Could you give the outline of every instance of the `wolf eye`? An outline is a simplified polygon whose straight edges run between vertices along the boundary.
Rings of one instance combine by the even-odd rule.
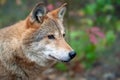
[[[63,37],[65,37],[65,34],[63,34]]]
[[[48,35],[48,38],[51,39],[55,39],[54,35]]]

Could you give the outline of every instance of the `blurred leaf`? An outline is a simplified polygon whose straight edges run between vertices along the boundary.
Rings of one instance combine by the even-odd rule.
[[[109,11],[109,12],[113,12],[114,10],[114,9],[113,5],[107,4],[109,5],[105,5],[103,9],[104,12]]]
[[[112,17],[112,15],[107,15],[106,18],[105,22],[108,23],[111,21]]]
[[[86,14],[93,15],[95,14],[96,6],[96,4],[94,3],[92,4],[88,4],[85,8],[84,10]]]
[[[108,45],[110,45],[115,41],[116,37],[113,31],[112,30],[108,30],[110,31],[107,31],[106,36],[106,40]]]
[[[63,63],[57,63],[55,66],[58,70],[65,71],[67,70],[67,68],[65,64]]]
[[[81,23],[84,24],[88,25],[90,27],[94,26],[93,25],[93,20],[89,18],[85,18],[81,20]]]
[[[117,29],[117,31],[120,31],[120,21],[116,21],[115,25]]]
[[[90,44],[86,45],[86,46],[85,49],[86,47],[85,52],[87,53],[96,51],[95,50],[95,46],[89,43]]]

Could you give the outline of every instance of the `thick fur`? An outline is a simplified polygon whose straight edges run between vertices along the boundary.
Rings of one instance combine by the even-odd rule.
[[[39,80],[42,70],[43,71],[53,63],[54,61],[59,60],[64,61],[69,60],[68,54],[66,54],[70,52],[68,51],[72,51],[72,49],[65,41],[63,36],[64,32],[64,28],[62,23],[63,21],[63,19],[65,4],[63,5],[59,8],[50,12],[46,13],[42,4],[38,4],[32,11],[28,17],[24,20],[17,23],[8,27],[4,28],[0,30],[0,80]],[[56,40],[49,40],[47,36],[50,34],[54,34],[56,38]],[[58,12],[61,12],[62,10],[62,15]],[[39,11],[39,15],[38,12],[35,11]]]

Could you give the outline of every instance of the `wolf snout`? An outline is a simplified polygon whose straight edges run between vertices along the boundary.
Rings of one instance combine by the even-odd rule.
[[[74,58],[76,56],[76,52],[75,51],[71,51],[70,53],[69,51],[69,55],[70,59]]]

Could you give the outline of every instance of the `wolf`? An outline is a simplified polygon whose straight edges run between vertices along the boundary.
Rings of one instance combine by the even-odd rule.
[[[64,38],[65,36],[65,30],[63,24],[63,18],[65,14],[66,10],[66,7],[67,3],[65,3],[58,8],[54,10],[47,12],[47,10],[44,4],[42,3],[38,3],[32,10],[28,16],[27,17],[27,18],[13,25],[0,29],[0,80],[39,80],[39,76],[40,76],[42,71],[43,71],[53,63],[57,61],[68,62],[75,57],[76,53],[67,43]]]

